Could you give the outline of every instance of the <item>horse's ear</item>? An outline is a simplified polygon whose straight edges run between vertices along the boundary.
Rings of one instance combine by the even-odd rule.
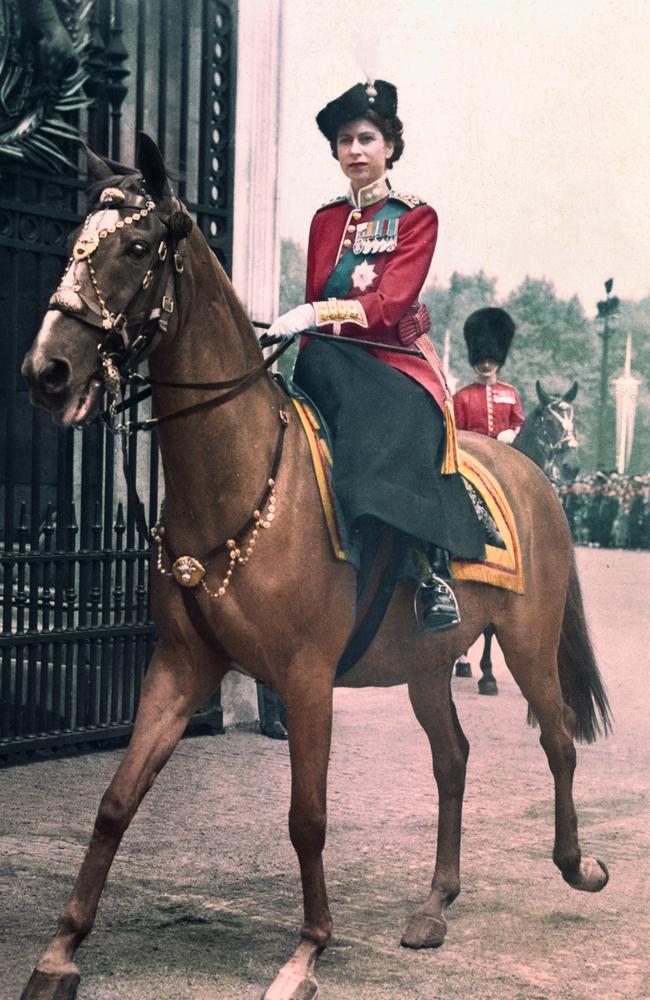
[[[153,197],[156,202],[170,196],[171,192],[163,159],[155,142],[145,132],[138,132],[136,164],[146,183],[147,189]]]
[[[539,400],[544,406],[548,406],[552,400],[550,396],[543,389],[539,380],[536,380],[536,387],[537,395]]]
[[[90,148],[86,146],[85,151],[87,159],[87,166],[88,186],[111,178],[114,174],[107,162],[100,156],[93,152]]]
[[[565,394],[563,398],[565,402],[572,403],[576,397],[579,388],[579,384],[577,380],[575,380],[572,386]]]

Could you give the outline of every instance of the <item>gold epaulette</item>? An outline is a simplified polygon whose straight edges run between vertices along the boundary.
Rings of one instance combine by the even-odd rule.
[[[391,189],[388,197],[391,199],[397,200],[404,204],[411,209],[427,204],[417,196],[398,192]]]
[[[340,195],[325,202],[317,208],[317,213],[324,209],[338,203],[345,202],[347,201],[347,196],[343,195]]]

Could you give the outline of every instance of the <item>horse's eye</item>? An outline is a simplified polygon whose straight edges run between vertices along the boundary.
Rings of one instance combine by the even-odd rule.
[[[143,258],[150,252],[150,248],[149,244],[142,240],[138,239],[131,243],[128,248],[128,253],[137,258]]]

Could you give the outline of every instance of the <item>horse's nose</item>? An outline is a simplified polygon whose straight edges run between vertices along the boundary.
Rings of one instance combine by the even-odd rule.
[[[575,480],[580,468],[580,463],[577,455],[575,449],[570,449],[564,456],[561,464],[563,479],[570,484]]]
[[[39,384],[44,391],[49,394],[57,394],[62,392],[68,387],[71,377],[71,367],[68,361],[63,358],[51,358],[43,367],[39,373],[38,378]]]
[[[21,368],[21,373],[31,387],[38,388],[44,396],[58,395],[67,389],[71,380],[71,367],[67,359],[55,357],[51,358],[39,365],[35,365],[32,358],[28,353]]]

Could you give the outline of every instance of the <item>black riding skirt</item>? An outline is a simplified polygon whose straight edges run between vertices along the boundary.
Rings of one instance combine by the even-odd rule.
[[[484,535],[460,475],[442,475],[440,471],[445,447],[445,427],[442,412],[424,388],[403,373],[394,369],[362,348],[332,340],[327,342],[313,340],[299,353],[293,377],[296,385],[312,398],[331,431],[334,459],[333,488],[348,538],[369,518],[385,522],[412,538],[443,548],[459,558],[484,558]]]

